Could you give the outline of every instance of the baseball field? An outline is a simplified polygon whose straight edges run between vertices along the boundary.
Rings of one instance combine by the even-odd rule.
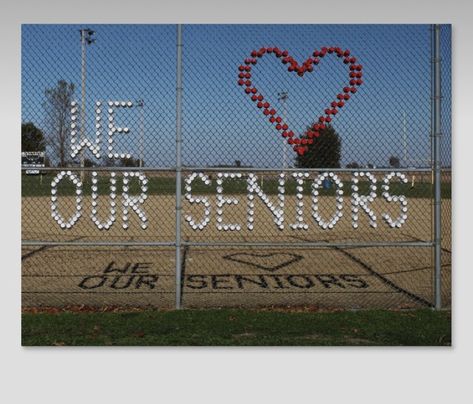
[[[225,197],[238,199],[238,205],[224,205],[222,215],[225,222],[242,225],[240,231],[217,230],[216,200],[211,191],[197,188],[193,195],[202,193],[210,203],[209,222],[203,230],[195,230],[183,219],[190,214],[198,223],[203,217],[203,205],[192,204],[183,197],[183,203],[180,293],[182,308],[309,306],[324,308],[414,308],[431,307],[433,300],[433,249],[429,246],[406,244],[428,242],[432,239],[432,200],[427,197],[429,185],[418,184],[412,190],[407,184],[404,190],[408,198],[408,220],[399,228],[390,228],[381,217],[381,213],[389,213],[393,218],[399,214],[399,205],[379,197],[370,205],[378,218],[376,228],[370,227],[367,213],[359,212],[359,226],[355,230],[351,224],[349,183],[345,188],[342,216],[333,229],[322,229],[311,216],[311,195],[307,191],[299,200],[293,192],[287,192],[284,207],[285,226],[283,230],[277,229],[273,214],[261,200],[255,199],[253,231],[247,228],[247,196],[243,190],[234,188]],[[36,178],[26,179],[23,185],[22,212],[22,240],[42,240],[38,245],[25,245],[22,249],[22,303],[24,307],[111,306],[174,308],[176,299],[175,242],[176,238],[175,201],[172,185],[165,192],[163,185],[170,179],[159,178],[160,191],[154,191],[151,183],[149,195],[142,207],[147,217],[147,229],[142,229],[138,215],[130,213],[128,229],[123,229],[120,207],[115,221],[109,230],[99,230],[90,218],[92,200],[85,190],[82,205],[82,216],[71,229],[62,230],[51,215],[48,178],[39,185]],[[449,305],[451,298],[451,249],[449,236],[451,200],[445,197],[442,202],[444,234],[442,254],[442,296],[445,305]],[[334,190],[327,190],[319,196],[319,212],[324,217],[330,217],[335,210]],[[66,218],[75,211],[75,199],[66,186],[59,199],[61,214]],[[307,230],[292,230],[289,225],[296,220],[296,210],[301,202]],[[103,191],[98,199],[98,213],[104,220],[108,213],[108,196]],[[76,245],[50,245],[54,241],[80,243]],[[268,178],[262,188],[271,190],[272,184]],[[268,198],[276,202],[277,196],[268,190]],[[389,242],[403,244],[389,247]]]

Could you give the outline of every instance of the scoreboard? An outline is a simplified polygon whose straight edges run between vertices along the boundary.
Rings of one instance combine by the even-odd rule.
[[[36,175],[41,173],[39,169],[45,167],[45,151],[40,151],[38,152],[21,152],[22,160],[21,158],[22,167],[29,169],[24,170],[27,175]]]

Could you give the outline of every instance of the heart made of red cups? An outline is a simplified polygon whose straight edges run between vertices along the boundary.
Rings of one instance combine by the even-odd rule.
[[[303,155],[308,150],[308,146],[314,142],[314,138],[320,136],[320,131],[326,128],[326,123],[330,123],[339,110],[351,99],[351,94],[357,93],[357,87],[363,84],[362,77],[362,65],[357,64],[357,59],[351,55],[350,50],[343,50],[339,47],[330,46],[332,47],[322,47],[320,50],[316,49],[310,57],[300,65],[289,54],[287,50],[281,50],[276,47],[261,48],[251,52],[251,57],[245,59],[243,64],[238,67],[238,84],[243,87],[245,92],[275,127],[299,155]],[[302,135],[295,137],[294,133],[277,113],[276,109],[266,100],[263,95],[253,84],[251,80],[251,72],[252,66],[257,64],[257,60],[266,54],[272,54],[281,60],[283,64],[288,65],[288,71],[296,74],[302,78],[304,74],[313,72],[314,66],[318,65],[327,54],[331,54],[343,60],[343,63],[348,66],[348,81],[341,91],[318,118],[311,128]]]

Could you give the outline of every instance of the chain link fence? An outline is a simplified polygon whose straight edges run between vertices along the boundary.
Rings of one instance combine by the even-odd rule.
[[[174,25],[23,25],[22,34],[22,293],[24,306],[101,306],[208,307],[313,306],[327,308],[396,308],[435,306],[434,164],[434,80],[433,33],[430,25],[185,25],[179,28]],[[451,26],[440,26],[442,80],[441,193],[442,232],[441,253],[442,305],[450,305],[451,293]],[[36,163],[36,174],[28,173]]]

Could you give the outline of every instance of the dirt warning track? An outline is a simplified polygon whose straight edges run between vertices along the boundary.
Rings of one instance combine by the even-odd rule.
[[[387,240],[407,242],[411,241],[428,240],[431,229],[431,201],[418,199],[413,203],[410,221],[401,229],[371,229],[362,222],[364,228],[356,230],[351,228],[349,219],[343,218],[333,231],[320,231],[312,222],[308,232],[276,231],[271,216],[265,207],[257,205],[255,231],[250,233],[243,231],[238,234],[217,231],[211,222],[207,230],[197,233],[183,226],[186,241],[236,241],[241,243],[258,241],[288,243],[277,247],[242,246],[234,247],[198,246],[186,245],[182,250],[182,307],[208,307],[239,306],[246,307],[307,305],[330,308],[372,308],[429,307],[433,301],[433,272],[432,249],[427,247],[333,247],[329,243],[383,241]],[[173,247],[120,246],[40,246],[23,246],[22,255],[22,302],[24,306],[105,305],[175,307],[175,251]],[[160,215],[172,208],[173,197],[151,196],[147,208],[156,215],[156,223],[144,232],[131,228],[125,232],[117,226],[106,233],[93,230],[89,223],[82,223],[68,232],[55,232],[50,217],[44,216],[48,211],[48,198],[30,198],[23,211],[23,238],[90,242],[102,240],[127,241],[173,240],[173,215]],[[442,254],[444,301],[446,305],[450,302],[451,254],[446,247]],[[226,212],[229,221],[245,222],[245,210],[236,205]],[[327,247],[309,248],[290,245],[307,241],[328,243]],[[33,206],[39,220],[30,220]]]

